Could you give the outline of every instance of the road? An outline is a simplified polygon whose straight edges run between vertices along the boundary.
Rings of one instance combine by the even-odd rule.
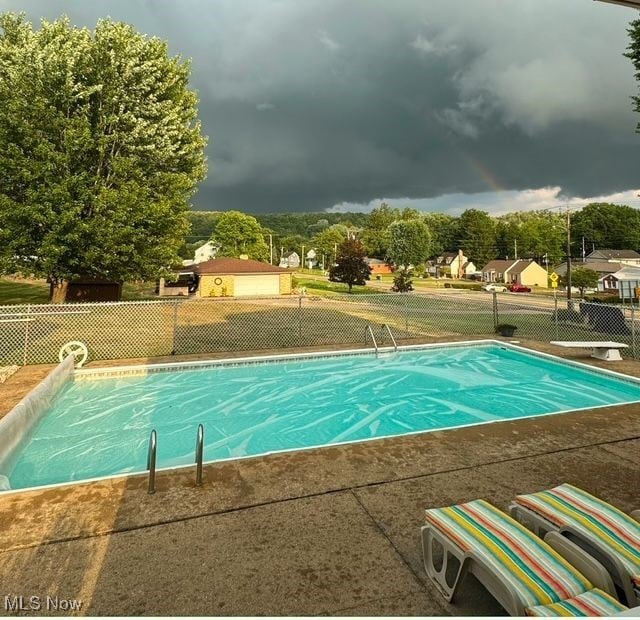
[[[491,298],[491,293],[483,291],[477,291],[462,289],[450,289],[430,287],[421,285],[420,280],[414,280],[414,293],[432,297],[447,298],[453,297],[465,301],[486,301]],[[497,293],[498,303],[547,309],[553,309],[555,306],[554,297],[541,295],[504,292],[506,293]],[[382,291],[389,291],[392,285],[390,281],[379,281],[374,279],[367,283],[367,287],[378,289]],[[566,293],[563,291],[558,293],[558,309],[566,308]],[[304,273],[303,276],[308,279],[323,281],[329,281],[326,277]],[[580,298],[575,298],[576,304]]]

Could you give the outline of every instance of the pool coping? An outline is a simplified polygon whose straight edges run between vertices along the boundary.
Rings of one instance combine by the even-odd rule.
[[[430,343],[348,350],[306,352],[191,361],[118,366],[92,369],[73,369],[70,355],[21,400],[11,411],[0,420],[0,433],[4,425],[11,428],[20,412],[26,409],[31,413],[26,434],[17,440],[22,445],[28,439],[40,418],[67,381],[85,377],[90,380],[135,376],[145,376],[151,373],[238,366],[274,363],[290,360],[361,356],[405,350],[460,348],[472,346],[497,346],[518,351],[528,355],[545,358],[556,363],[567,364],[592,373],[601,374],[640,386],[640,379],[626,374],[568,359],[519,345],[519,341],[508,342],[492,339]],[[208,465],[259,458],[267,456],[330,447],[366,443],[373,441],[481,426],[504,422],[538,418],[575,412],[639,404],[640,400],[568,409],[512,418],[491,420],[431,429],[426,429],[397,434],[323,444],[274,450],[252,455],[235,456],[204,461],[202,465]],[[0,475],[0,497],[24,492],[39,491],[121,478],[142,477],[147,475],[147,470],[142,470],[15,489],[3,489],[2,486],[8,484],[8,477]],[[0,467],[8,463],[8,470],[19,451],[15,446],[4,450],[0,442]],[[193,463],[156,468],[157,472],[177,471],[194,467]],[[42,394],[47,384],[53,390],[47,394]],[[51,377],[60,377],[52,381]]]

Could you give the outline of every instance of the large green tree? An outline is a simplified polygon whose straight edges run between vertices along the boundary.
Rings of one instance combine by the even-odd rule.
[[[582,236],[585,240],[585,246],[589,251],[594,247],[598,249],[608,248],[640,250],[640,211],[628,206],[605,203],[591,203],[573,215],[571,219],[571,236],[575,243],[581,245]],[[574,250],[573,255],[577,254]]]
[[[0,16],[0,250],[5,268],[49,278],[54,285],[53,301],[65,300],[67,283],[78,276],[119,280],[160,276],[178,257],[178,250],[188,230],[187,211],[197,183],[205,177],[204,139],[197,116],[197,96],[189,87],[190,64],[177,57],[169,57],[166,42],[140,34],[131,26],[102,19],[93,31],[73,27],[66,18],[51,22],[43,21],[38,31],[20,15],[7,13]]]
[[[400,292],[412,291],[412,283],[411,278],[412,272],[411,268],[422,264],[431,254],[431,233],[422,219],[411,219],[407,220],[399,220],[391,224],[388,229],[389,237],[388,258],[399,268],[394,277],[393,290]]]
[[[523,258],[531,258],[552,265],[562,260],[566,252],[566,227],[564,218],[559,214],[541,210],[543,211],[519,212],[510,213],[497,218],[496,229],[497,246],[500,257]]]
[[[435,257],[442,255],[443,252],[449,252],[457,250],[456,243],[457,221],[455,217],[448,214],[436,212],[429,212],[424,214],[423,218],[432,235],[431,250],[431,255]]]
[[[373,209],[369,215],[364,229],[362,235],[362,240],[367,252],[368,256],[382,259],[386,258],[389,241],[389,236],[388,229],[389,225],[400,218],[400,211],[383,202],[379,207]]]
[[[582,297],[586,288],[595,288],[598,284],[599,275],[596,271],[586,268],[572,268],[571,274],[572,286],[579,288],[581,298]],[[563,282],[566,286],[566,278],[563,278]]]
[[[270,254],[269,246],[265,241],[263,228],[255,218],[241,212],[232,210],[222,213],[216,223],[211,239],[217,249],[216,256],[227,257],[238,257],[245,254],[251,259],[268,262]]]
[[[318,261],[322,261],[322,256],[325,256],[324,264],[331,264],[337,259],[338,249],[348,238],[348,230],[345,225],[335,224],[313,236],[309,243],[310,248],[315,248]]]
[[[478,268],[482,268],[486,263],[498,256],[496,229],[496,221],[492,218],[486,212],[474,209],[468,209],[458,218],[457,237],[456,235],[457,247],[463,250],[466,256],[475,263]]]
[[[431,255],[431,234],[425,223],[420,219],[415,219],[411,220],[399,220],[391,224],[388,229],[390,241],[388,251],[388,258],[398,266],[403,266],[407,267],[411,265],[415,266],[425,261],[427,257]]]
[[[636,81],[640,82],[640,18],[631,22],[628,31],[630,39],[630,43],[627,48],[628,52],[623,55],[632,60],[636,72],[635,75]],[[640,96],[631,96],[635,112],[640,112]],[[640,133],[640,122],[636,127],[636,132]]]

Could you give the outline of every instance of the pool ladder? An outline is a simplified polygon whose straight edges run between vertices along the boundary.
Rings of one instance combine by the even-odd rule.
[[[150,435],[148,449],[147,468],[149,473],[148,478],[148,494],[153,495],[156,490],[155,485],[157,446],[157,431],[153,429]],[[198,424],[195,452],[196,474],[196,486],[201,486],[203,477],[204,432],[203,424]]]
[[[377,357],[379,350],[378,344],[375,338],[373,330],[373,327],[370,323],[365,329],[365,336],[364,341],[365,347],[367,344],[370,337]],[[381,344],[384,341],[385,333],[388,334],[390,340],[393,346],[394,352],[398,349],[396,341],[394,337],[388,324],[385,323],[381,326],[380,339]]]

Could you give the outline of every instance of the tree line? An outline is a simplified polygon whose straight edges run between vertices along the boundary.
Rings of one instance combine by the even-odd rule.
[[[278,259],[281,253],[314,248],[318,255],[324,255],[326,264],[335,260],[337,248],[345,239],[359,238],[368,257],[394,262],[397,254],[398,236],[409,235],[413,228],[400,224],[408,222],[422,222],[427,232],[419,234],[420,255],[426,259],[461,250],[479,267],[496,258],[526,258],[553,265],[565,260],[567,253],[567,218],[561,210],[544,210],[510,213],[495,217],[484,211],[470,208],[458,216],[435,212],[422,212],[409,208],[402,209],[383,203],[369,213],[317,213],[250,215],[238,212],[190,212],[188,216],[191,224],[190,242],[183,245],[181,252],[184,258],[192,257],[194,248],[211,239],[233,255],[247,253],[260,260],[268,260],[270,248]],[[627,206],[607,203],[593,203],[571,214],[570,228],[571,256],[577,258],[601,248],[640,250],[640,211]]]

